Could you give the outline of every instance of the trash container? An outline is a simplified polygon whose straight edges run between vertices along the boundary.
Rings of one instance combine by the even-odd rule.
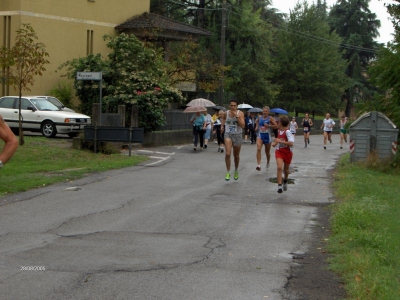
[[[376,111],[372,111],[364,114],[351,124],[349,128],[351,162],[354,162],[366,159],[371,152],[375,151],[380,159],[390,158],[397,153],[397,142],[399,129],[382,113]]]

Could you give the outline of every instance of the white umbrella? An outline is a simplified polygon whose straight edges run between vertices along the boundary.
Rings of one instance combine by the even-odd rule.
[[[237,107],[240,109],[248,109],[253,108],[251,105],[243,103],[244,104],[241,104]]]
[[[188,106],[200,106],[209,107],[216,106],[216,104],[209,100],[202,98],[198,98],[190,101],[187,105]]]

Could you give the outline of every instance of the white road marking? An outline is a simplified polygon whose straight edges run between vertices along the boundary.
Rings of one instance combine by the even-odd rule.
[[[149,166],[157,164],[166,160],[170,158],[176,153],[174,152],[165,152],[146,150],[137,150],[137,152],[141,152],[143,154],[150,154],[150,155],[148,155],[150,159],[156,159],[158,160],[147,164],[145,164],[145,166]],[[152,154],[157,154],[164,155],[166,156],[155,156],[151,155]]]
[[[174,152],[171,153],[165,152],[152,151],[146,150],[138,150],[137,152],[153,153],[160,154],[170,155],[174,155],[176,153]]]

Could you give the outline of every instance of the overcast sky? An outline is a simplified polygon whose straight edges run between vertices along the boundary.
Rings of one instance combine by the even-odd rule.
[[[371,0],[369,4],[369,9],[377,15],[377,19],[381,20],[380,37],[376,39],[378,42],[383,43],[389,42],[393,39],[391,35],[394,31],[392,24],[388,19],[389,15],[386,10],[384,6],[384,2],[388,3],[392,3],[399,4],[390,0],[379,1],[377,0]],[[289,13],[290,10],[294,8],[298,0],[273,0],[272,8],[273,7],[284,13]],[[328,7],[330,7],[337,2],[335,0],[327,0]],[[309,0],[307,2],[310,4],[317,1]],[[301,3],[304,1],[300,1]]]

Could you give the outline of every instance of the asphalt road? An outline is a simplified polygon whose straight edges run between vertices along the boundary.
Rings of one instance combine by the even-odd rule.
[[[210,144],[207,150],[194,152],[192,145],[175,146],[134,150],[135,154],[148,155],[151,159],[138,166],[97,174],[69,183],[64,183],[0,198],[0,299],[243,299],[288,299],[286,287],[294,255],[307,252],[311,235],[317,219],[317,204],[326,204],[333,200],[330,188],[332,170],[340,155],[349,150],[339,148],[339,136],[335,134],[326,151],[322,146],[322,135],[312,136],[309,147],[303,148],[302,136],[297,137],[290,177],[294,181],[283,194],[277,194],[277,184],[269,181],[276,176],[276,166],[273,154],[269,173],[265,172],[265,155],[263,155],[261,172],[256,171],[256,145],[242,144],[239,180],[224,181],[225,169],[224,154],[218,153],[216,145]]]

